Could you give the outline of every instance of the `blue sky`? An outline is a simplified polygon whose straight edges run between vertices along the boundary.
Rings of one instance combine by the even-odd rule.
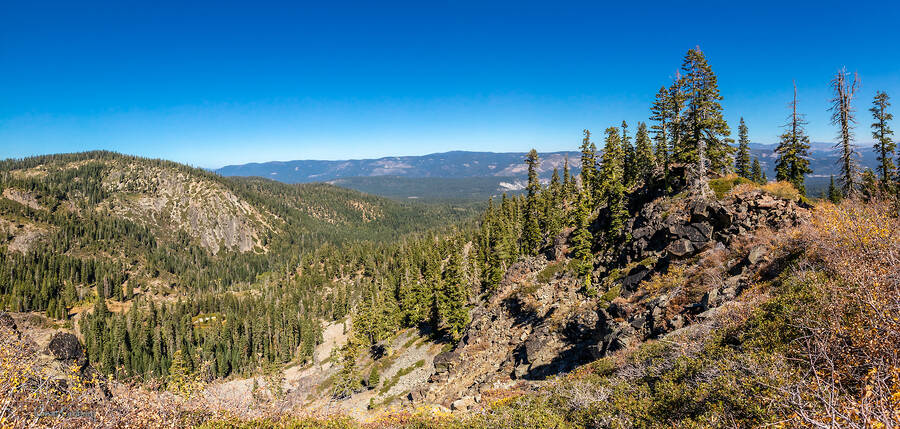
[[[813,141],[832,141],[835,133],[828,114],[829,79],[840,66],[860,73],[862,86],[857,99],[859,141],[870,142],[868,107],[876,90],[886,90],[900,106],[900,6],[893,2],[619,2],[615,4],[552,2],[260,2],[4,2],[0,7],[0,158],[99,149],[170,159],[204,167],[273,160],[355,158],[422,154],[452,150],[526,151],[533,146],[541,151],[576,149],[583,127],[599,133],[609,125],[645,120],[656,89],[670,81],[687,49],[700,44],[719,78],[726,118],[735,130],[739,116],[745,116],[753,142],[774,143],[786,116],[792,80],[798,81],[801,111],[807,114]]]

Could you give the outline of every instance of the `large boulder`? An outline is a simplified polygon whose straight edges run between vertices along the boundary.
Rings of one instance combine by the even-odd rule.
[[[525,359],[526,357],[527,362],[531,364],[540,363],[542,355],[542,351],[549,341],[549,339],[545,332],[535,332],[533,335],[529,336],[524,345]]]
[[[446,351],[448,352],[443,352],[436,355],[433,361],[436,373],[441,373],[449,371],[459,356],[459,353],[455,351]]]
[[[8,313],[4,312],[0,312],[0,327],[4,327],[10,329],[15,332],[19,332],[17,326],[14,320]]]
[[[465,411],[470,409],[476,403],[474,397],[465,397],[457,400],[451,403],[451,410],[456,411]]]
[[[666,251],[670,254],[678,258],[692,255],[696,251],[696,247],[694,245],[691,240],[685,239],[679,239],[672,242],[667,246]]]
[[[710,220],[709,211],[710,211],[710,207],[707,201],[703,199],[696,199],[689,203],[687,209],[691,216],[691,222],[694,223]]]
[[[762,244],[753,247],[748,253],[747,260],[750,265],[755,265],[764,259],[767,255],[769,250],[767,246]]]
[[[628,272],[623,282],[623,286],[626,290],[631,291],[635,291],[640,283],[645,279],[652,273],[650,269],[643,265],[638,265]]]
[[[672,234],[678,238],[686,239],[695,243],[705,243],[711,238],[712,228],[708,223],[702,222],[684,225],[684,224],[671,227]]]
[[[554,261],[561,261],[570,251],[568,244],[572,229],[565,229],[555,237],[554,237],[552,242],[545,254],[548,259]]]
[[[70,333],[58,332],[52,337],[48,347],[48,351],[55,359],[63,361],[74,361],[80,364],[84,362],[85,358],[83,348],[76,336]]]

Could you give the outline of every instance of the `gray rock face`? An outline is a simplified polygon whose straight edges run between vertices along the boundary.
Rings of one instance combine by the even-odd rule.
[[[527,362],[533,364],[541,362],[541,350],[546,346],[549,341],[545,333],[536,333],[536,334],[529,336],[525,343],[525,355]]]
[[[680,205],[674,205],[671,201],[651,202],[645,205],[630,223],[632,239],[626,260],[640,260],[647,257],[664,253],[678,259],[694,256],[706,247],[710,241],[720,242],[727,246],[732,238],[763,226],[778,229],[798,223],[800,206],[795,202],[773,197],[760,191],[756,190],[728,197],[720,201],[694,197]]]

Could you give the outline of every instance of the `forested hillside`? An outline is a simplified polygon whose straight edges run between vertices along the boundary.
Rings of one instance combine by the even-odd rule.
[[[445,205],[403,204],[325,184],[289,185],[262,179],[223,178],[205,171],[165,161],[142,159],[103,151],[3,161],[0,171],[0,255],[0,307],[13,311],[38,311],[58,320],[82,319],[89,355],[108,373],[121,366],[127,374],[165,374],[177,349],[191,357],[195,346],[208,343],[207,336],[229,344],[227,352],[208,347],[208,353],[221,356],[214,374],[225,375],[242,368],[259,353],[268,360],[290,361],[301,343],[307,352],[315,342],[320,318],[341,317],[348,309],[352,286],[326,287],[322,284],[340,277],[332,268],[352,264],[377,250],[373,243],[389,243],[406,235],[463,222],[471,216],[470,209]],[[316,259],[328,261],[327,269],[294,278],[289,274]],[[242,356],[230,352],[232,347],[242,349]]]

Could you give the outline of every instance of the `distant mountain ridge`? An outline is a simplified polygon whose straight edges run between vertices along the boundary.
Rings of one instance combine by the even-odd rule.
[[[521,178],[528,174],[524,162],[526,152],[485,152],[451,151],[418,156],[398,156],[373,159],[339,160],[335,161],[311,160],[276,161],[225,166],[214,171],[224,176],[259,176],[287,183],[330,182],[336,179],[381,176],[432,178],[506,177]],[[811,164],[814,172],[812,176],[825,177],[838,173],[837,154],[832,143],[815,142],[811,144]],[[541,161],[539,172],[542,178],[549,178],[553,168],[559,168],[560,174],[567,155],[573,176],[580,171],[580,152],[572,151],[539,153]],[[759,158],[764,170],[770,178],[774,176],[775,152],[776,144],[751,143],[751,156]],[[862,145],[856,149],[860,152],[860,165],[864,168],[875,168],[876,155],[870,145]]]
[[[325,182],[340,178],[382,176],[452,178],[475,177],[523,177],[528,173],[523,160],[526,154],[522,152],[502,153],[482,152],[452,151],[418,156],[404,156],[367,159],[332,161],[310,160],[278,161],[225,166],[214,171],[224,176],[260,176],[287,183]],[[559,168],[561,172],[567,155],[574,175],[580,165],[580,152],[570,151],[541,153],[541,167],[539,172],[542,177],[549,177],[554,168]]]
[[[224,176],[258,176],[286,183],[325,182],[372,194],[398,199],[418,199],[479,200],[505,192],[521,191],[528,171],[524,162],[525,152],[500,153],[485,152],[452,151],[418,156],[406,156],[334,161],[310,160],[278,161],[225,166],[214,171]],[[819,195],[827,185],[831,175],[838,175],[838,153],[830,142],[812,142],[810,152],[810,159],[813,173],[807,177],[807,190],[810,195]],[[580,152],[572,151],[539,153],[541,161],[539,175],[544,181],[550,178],[553,168],[558,168],[561,174],[567,156],[572,176],[580,172]],[[769,179],[775,179],[776,144],[751,143],[751,157],[758,158],[764,171]],[[857,149],[860,155],[858,160],[861,168],[874,168],[877,164],[876,155],[871,145],[860,145]]]

